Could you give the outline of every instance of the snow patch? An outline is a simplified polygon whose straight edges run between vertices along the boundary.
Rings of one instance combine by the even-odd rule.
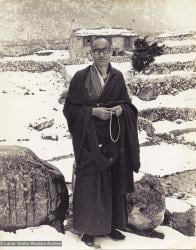
[[[190,205],[184,201],[178,199],[167,197],[165,199],[166,204],[166,208],[170,211],[168,212],[175,213],[173,212],[179,213],[183,213],[189,210],[190,208],[191,210],[191,205]]]
[[[172,54],[168,54],[155,57],[155,63],[159,63],[180,62],[185,62],[194,61],[196,58],[196,52],[189,52],[191,53],[186,53]]]
[[[173,130],[179,129],[179,130],[191,128],[196,128],[196,120],[192,121],[183,121],[182,119],[180,124],[179,124],[175,122],[164,120],[165,121],[161,121],[153,122],[153,126],[155,129],[155,133],[167,133]],[[196,134],[193,132],[192,133],[184,134],[182,135],[185,136],[188,140],[188,138],[191,139],[191,135],[192,136]]]
[[[157,98],[157,99],[149,101],[144,101],[140,99],[136,96],[133,96],[132,99],[133,104],[137,107],[138,110],[141,110],[149,108],[165,107],[178,108],[176,107],[183,108],[187,107],[192,108],[196,108],[196,89],[188,89],[188,90],[180,92],[180,93],[174,96],[172,95],[159,95]]]
[[[193,249],[196,245],[195,238],[193,237],[186,236],[179,232],[167,226],[160,226],[155,229],[159,232],[164,233],[165,237],[164,239],[159,239],[140,236],[132,233],[128,233],[122,232],[126,235],[126,239],[122,241],[115,241],[107,237],[95,237],[95,244],[100,244],[102,249]],[[77,235],[73,234],[70,232],[66,232],[65,235],[59,233],[53,228],[49,226],[42,226],[38,227],[30,228],[18,230],[17,229],[16,234],[2,231],[0,231],[0,237],[1,241],[49,241],[62,241],[62,249],[78,249],[82,250],[88,248],[80,239]],[[12,250],[14,247],[1,247],[1,250]],[[25,250],[29,250],[29,247],[17,247],[17,249]],[[51,250],[51,247],[41,247],[42,250]],[[39,250],[40,247],[35,247],[31,247],[32,250]],[[60,247],[52,247],[52,249],[58,250]],[[92,247],[88,249],[96,249]]]
[[[177,144],[173,145],[164,143],[159,144],[161,145],[154,145],[143,147],[140,148],[141,154],[141,165],[140,172],[147,173],[154,175],[159,176],[169,175],[173,173],[180,172],[187,170],[195,169],[196,155],[194,150],[190,149],[185,145]]]

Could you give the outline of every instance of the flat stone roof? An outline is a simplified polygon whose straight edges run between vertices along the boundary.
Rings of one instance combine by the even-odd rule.
[[[76,30],[75,32],[75,36],[96,36],[100,35],[109,36],[138,36],[138,34],[137,34],[132,31],[127,29],[117,28],[99,28],[95,29],[84,29]]]

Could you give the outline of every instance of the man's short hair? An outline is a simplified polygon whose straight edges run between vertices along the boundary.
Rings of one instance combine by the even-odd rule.
[[[91,43],[91,49],[92,47],[92,46],[95,40],[102,39],[104,39],[108,41],[109,43],[110,49],[112,46],[111,38],[106,36],[98,35],[100,36],[96,36],[92,38]]]

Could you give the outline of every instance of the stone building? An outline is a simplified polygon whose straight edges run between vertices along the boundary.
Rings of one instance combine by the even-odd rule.
[[[91,40],[96,36],[97,36],[101,35],[106,36],[111,39],[113,50],[113,56],[118,56],[120,51],[126,50],[127,51],[132,51],[135,39],[138,38],[138,35],[132,31],[128,29],[116,28],[97,28],[95,29],[83,29],[73,30],[73,31],[70,37],[69,44],[69,51],[71,59],[84,58],[89,58],[90,56],[90,50]]]

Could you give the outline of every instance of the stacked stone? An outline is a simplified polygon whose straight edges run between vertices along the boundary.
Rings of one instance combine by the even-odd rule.
[[[190,45],[173,46],[165,46],[164,49],[164,54],[172,54],[183,53],[196,52],[196,44],[192,44]]]
[[[175,94],[181,91],[187,90],[196,87],[196,73],[195,73],[191,71],[184,74],[179,74],[179,72],[174,72],[171,74],[161,75],[154,75],[150,77],[142,75],[138,75],[134,77],[132,77],[128,75],[127,80],[127,84],[132,91],[134,95],[138,95],[141,91],[141,89],[147,86],[152,88],[156,88],[159,96],[160,95],[171,94]]]
[[[56,62],[44,62],[29,60],[12,60],[6,61],[2,60],[1,62],[0,60],[0,71],[21,71],[38,72],[42,72],[49,71],[55,68],[56,66]]]

